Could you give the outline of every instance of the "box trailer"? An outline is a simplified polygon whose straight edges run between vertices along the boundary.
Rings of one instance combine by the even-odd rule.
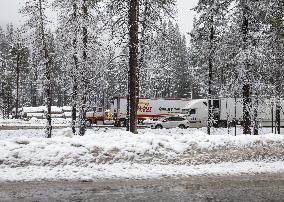
[[[210,100],[212,108],[213,119],[214,121],[214,126],[219,127],[226,127],[230,124],[242,124],[243,120],[243,98],[220,98]],[[208,118],[208,99],[196,99],[189,102],[182,110],[182,114],[191,122],[190,127],[194,127],[198,128],[207,126]],[[273,124],[275,125],[276,104],[271,102],[268,98],[262,101],[260,100],[258,101],[252,100],[250,109],[251,119],[253,122],[253,115],[257,115],[256,119],[259,125],[265,127],[269,127]],[[284,105],[284,100],[281,99],[279,104],[281,108],[280,117],[280,126],[284,128],[284,111],[283,113]]]
[[[144,123],[142,122],[146,119],[157,118],[169,116],[173,116],[181,113],[182,112],[182,108],[184,107],[189,103],[190,99],[178,98],[139,98],[137,116],[139,124],[140,123]],[[128,114],[127,112],[128,106],[127,108],[128,102],[127,97],[113,97],[111,103],[111,112],[113,115],[116,127],[117,126],[125,126]]]

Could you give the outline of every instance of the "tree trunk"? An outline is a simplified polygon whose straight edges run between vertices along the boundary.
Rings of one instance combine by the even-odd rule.
[[[83,53],[83,61],[82,74],[83,78],[81,82],[82,82],[82,94],[81,101],[80,120],[80,126],[79,133],[81,136],[85,135],[86,129],[86,110],[88,86],[88,82],[87,75],[86,71],[87,71],[86,67],[87,59],[87,51],[88,33],[86,25],[84,24],[82,29],[83,39],[83,46],[84,44]],[[88,9],[86,3],[87,3],[86,0],[83,0],[83,4],[82,8],[84,21],[86,22],[86,19],[88,15]]]
[[[280,114],[281,110],[280,100],[279,96],[276,100],[276,118],[275,116],[276,122],[276,134],[280,134],[280,125],[281,121],[280,123],[281,119],[280,115],[281,113]]]
[[[130,102],[130,132],[136,134],[138,133],[137,128],[137,117],[138,99],[139,95],[138,78],[138,71],[137,73],[138,65],[138,48],[139,44],[138,35],[138,27],[139,5],[139,1],[137,0],[130,0],[129,7],[129,61],[129,80]]]
[[[276,129],[275,133],[278,134],[280,134],[281,128],[281,101],[280,97],[281,93],[281,71],[279,66],[279,70],[277,72],[277,76],[276,93],[277,93],[275,107],[276,107],[275,114],[275,125]],[[279,62],[281,65],[280,61]]]
[[[44,87],[45,97],[45,102],[47,109],[46,117],[47,121],[46,132],[47,138],[51,138],[52,133],[51,114],[51,74],[50,61],[48,49],[45,34],[43,20],[43,15],[42,0],[39,0],[39,5],[40,21],[41,37],[43,48],[44,57],[45,61],[45,71],[44,75],[45,75]]]
[[[72,116],[71,114],[72,121],[71,125],[72,131],[75,136],[76,132],[76,124],[77,110],[78,92],[78,88],[77,77],[76,72],[78,72],[78,60],[77,53],[78,55],[77,48],[77,30],[75,30],[75,36],[73,40],[73,46],[74,52],[73,57],[75,69],[72,70],[73,87],[72,92]],[[74,4],[73,7],[73,20],[76,21],[77,21],[77,4]]]
[[[250,97],[251,93],[251,87],[248,76],[250,75],[246,75],[246,78],[244,79],[243,90],[243,133],[246,134],[251,134],[251,128],[250,130],[251,122],[250,110],[251,106],[251,101]],[[248,9],[246,3],[247,2],[242,2],[243,4],[243,13],[242,32],[243,36],[242,41],[243,39],[243,51],[245,51],[248,47],[247,41],[248,37],[249,26],[248,17]],[[249,67],[247,59],[244,62],[245,68],[246,70],[244,71],[247,71]]]
[[[16,69],[16,99],[15,106],[16,104],[15,109],[15,119],[18,119],[19,118],[18,114],[19,104],[19,86],[20,70],[20,66],[19,68],[20,62],[20,55],[19,48],[20,48],[18,45],[17,50],[17,54]]]
[[[213,125],[213,115],[212,94],[212,89],[213,71],[213,45],[214,35],[213,16],[211,16],[210,20],[211,26],[210,30],[209,43],[209,49],[208,64],[208,77],[209,75],[208,82],[208,119],[207,130],[207,134],[210,135],[211,133],[211,128]]]
[[[2,98],[2,114],[3,120],[5,118],[5,114],[6,104],[5,105],[6,101],[5,103],[6,98],[5,93],[5,84],[2,80],[1,86]]]
[[[246,134],[251,134],[251,128],[250,130],[251,122],[250,110],[251,106],[250,91],[250,84],[244,84],[243,89],[243,133]]]
[[[259,128],[258,117],[258,113],[259,99],[258,95],[256,95],[254,105],[254,116],[253,125],[254,123],[253,133],[254,135],[258,135],[259,133]]]
[[[9,88],[7,99],[7,105],[6,116],[9,120],[9,116],[11,111],[11,107],[12,103],[11,104],[12,100],[12,90]]]

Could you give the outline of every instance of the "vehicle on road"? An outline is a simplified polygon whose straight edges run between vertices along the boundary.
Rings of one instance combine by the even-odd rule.
[[[91,126],[92,124],[103,125],[110,125],[114,124],[113,117],[113,116],[110,110],[105,110],[105,112],[103,107],[94,107],[92,111],[88,111],[86,114],[86,124],[87,126]]]
[[[243,119],[243,98],[220,98],[210,100],[212,108],[213,118],[213,125],[216,127],[226,127],[230,125],[238,124],[242,125]],[[208,120],[208,99],[196,99],[190,101],[182,110],[182,114],[181,116],[185,118],[190,122],[189,127],[195,128],[206,127]],[[255,120],[258,122],[259,126],[265,127],[269,127],[273,124],[275,127],[276,113],[276,105],[268,99],[263,100],[259,100],[257,103],[255,100],[252,100],[252,107],[251,109],[254,114],[257,114],[257,118]],[[284,128],[284,100],[281,98],[280,103],[281,112],[280,115],[280,126]],[[253,116],[252,119],[253,122]]]
[[[139,98],[137,115],[138,121],[139,124],[143,124],[144,120],[148,119],[152,119],[164,117],[175,116],[181,113],[182,112],[182,108],[186,106],[190,101],[192,99],[180,98]],[[111,102],[111,110],[115,122],[115,126],[125,126],[126,124],[128,107],[127,106],[127,97],[113,97],[112,101]]]
[[[153,129],[159,129],[168,128],[166,129],[173,128],[180,128],[184,129],[189,127],[189,121],[186,119],[182,117],[178,116],[175,116],[171,117],[165,117],[158,120],[153,120],[151,121],[147,120],[144,125],[149,127]]]

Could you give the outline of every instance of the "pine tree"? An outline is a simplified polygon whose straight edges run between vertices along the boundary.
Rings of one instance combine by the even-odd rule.
[[[22,73],[26,72],[26,71],[29,66],[28,59],[29,55],[29,51],[27,47],[24,44],[22,39],[21,38],[20,34],[20,30],[17,30],[17,33],[14,40],[12,50],[11,49],[12,60],[14,64],[15,68],[15,74],[16,78],[15,83],[16,88],[15,103],[15,118],[18,119],[19,117],[20,96],[20,90],[21,86],[20,86],[22,78],[25,75]]]
[[[200,0],[194,10],[200,14],[199,19],[195,21],[194,25],[194,29],[192,33],[191,32],[192,38],[191,42],[193,45],[193,49],[192,57],[195,57],[193,65],[197,67],[194,68],[197,74],[201,75],[203,74],[207,75],[208,84],[204,84],[208,88],[207,92],[208,104],[208,117],[207,132],[210,136],[211,131],[214,121],[214,111],[212,103],[212,99],[214,98],[213,85],[214,78],[213,77],[217,71],[218,67],[217,65],[218,61],[218,55],[215,54],[216,50],[220,47],[219,41],[219,37],[221,33],[220,27],[225,23],[224,16],[229,5],[229,1],[217,0],[212,1],[204,0]],[[204,68],[206,69],[208,73],[205,73]],[[206,63],[203,62],[206,61]]]
[[[83,0],[56,0],[53,5],[59,13],[59,25],[58,32],[62,41],[64,41],[60,51],[66,55],[63,59],[63,64],[67,67],[65,71],[69,72],[69,76],[72,82],[70,84],[72,91],[71,95],[72,101],[72,130],[75,135],[76,133],[76,123],[79,123],[79,134],[84,136],[86,128],[85,118],[87,109],[89,108],[89,99],[91,93],[90,91],[91,85],[90,80],[96,80],[97,74],[98,55],[97,48],[99,45],[98,41],[99,29],[98,25],[99,23],[97,17],[99,15],[99,11],[96,7],[99,1]],[[80,112],[78,121],[76,120],[78,111]],[[70,53],[70,49],[73,51]],[[98,86],[98,83],[94,84]]]
[[[66,66],[65,70],[69,73],[68,77],[70,77],[72,82],[71,82],[70,86],[72,89],[71,97],[72,99],[71,106],[72,104],[72,110],[71,119],[72,117],[71,125],[73,134],[76,134],[76,125],[77,111],[78,99],[79,61],[79,33],[81,28],[79,24],[80,14],[79,10],[80,0],[69,1],[71,0],[60,1],[62,0],[58,0],[54,1],[53,5],[58,12],[59,25],[58,30],[59,37],[62,42],[61,47],[61,52],[66,56],[62,58],[64,66]],[[71,54],[69,51],[71,48]]]
[[[267,25],[268,29],[267,32],[266,39],[268,43],[265,44],[267,53],[267,59],[271,68],[270,67],[270,72],[272,72],[271,77],[272,84],[275,88],[274,92],[276,99],[276,112],[275,116],[276,122],[276,131],[279,135],[280,133],[281,107],[281,103],[280,100],[283,95],[283,87],[282,82],[284,77],[283,72],[284,61],[283,57],[284,47],[284,26],[283,22],[284,14],[283,15],[284,9],[284,1],[270,1],[263,7],[262,12],[266,12],[266,17],[263,23]],[[273,57],[270,56],[273,55]]]
[[[79,133],[82,137],[85,133],[86,129],[86,115],[87,107],[86,109],[88,89],[89,85],[88,74],[86,70],[88,67],[87,62],[87,57],[88,51],[87,53],[88,39],[88,30],[87,25],[88,9],[87,0],[83,0],[82,9],[83,20],[82,21],[82,38],[83,42],[82,53],[83,54],[82,61],[82,67],[81,72],[82,78],[81,82],[82,82],[81,102],[80,116],[80,128]]]
[[[45,11],[47,7],[47,2],[44,0],[38,0],[34,1],[30,0],[25,2],[27,3],[21,11],[29,17],[27,24],[30,28],[34,29],[35,42],[40,49],[42,63],[44,67],[43,80],[44,91],[45,99],[45,104],[47,109],[46,114],[47,125],[46,128],[46,134],[48,138],[51,138],[52,133],[51,114],[51,107],[52,103],[51,96],[51,73],[50,56],[48,48],[48,39],[46,27],[47,27],[48,20],[45,14]]]

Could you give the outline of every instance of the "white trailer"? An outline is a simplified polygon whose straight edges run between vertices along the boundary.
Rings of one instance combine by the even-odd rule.
[[[169,116],[173,116],[181,113],[182,112],[182,108],[186,106],[190,101],[190,99],[176,98],[139,98],[137,116],[139,123],[141,123],[146,119],[164,117]],[[127,97],[113,97],[111,104],[111,112],[113,115],[115,121],[115,125],[120,126],[125,125],[125,121],[127,117]]]
[[[213,109],[213,113],[214,125],[220,127],[225,127],[229,124],[235,123],[242,124],[243,118],[243,98],[220,98],[211,100],[211,104]],[[208,118],[208,99],[198,99],[190,101],[182,110],[182,114],[191,122],[190,127],[194,127],[198,128],[207,126]],[[271,101],[267,99],[268,100],[260,101],[257,104],[253,99],[252,102],[251,115],[253,115],[255,109],[257,112],[257,118],[259,125],[264,127],[268,127],[272,126],[272,122],[275,127],[275,120],[276,108],[275,103],[271,105]],[[280,101],[281,110],[280,119],[280,126],[284,128],[284,111],[283,113],[284,105],[284,101],[282,98]]]

